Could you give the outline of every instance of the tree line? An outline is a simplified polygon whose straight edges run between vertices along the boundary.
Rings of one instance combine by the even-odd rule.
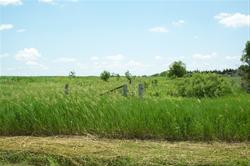
[[[186,69],[186,64],[181,61],[176,61],[171,64],[169,68],[169,70],[164,71],[160,73],[157,73],[151,76],[155,77],[159,76],[163,77],[178,78],[176,77],[191,76],[197,73],[204,74],[208,74],[212,73],[220,75],[235,76],[241,76],[241,83],[242,87],[246,89],[249,93],[250,91],[250,41],[247,41],[245,45],[241,59],[242,65],[237,69],[230,69],[232,68],[221,70],[214,70],[198,71],[200,70],[188,71]],[[108,81],[110,77],[115,77],[120,78],[119,74],[112,73],[112,74],[108,71],[104,70],[100,75],[100,78],[105,81]],[[136,76],[132,76],[132,74],[128,71],[126,73],[125,71],[125,76],[131,85],[132,79]],[[75,72],[70,72],[69,76],[71,77],[75,77]]]

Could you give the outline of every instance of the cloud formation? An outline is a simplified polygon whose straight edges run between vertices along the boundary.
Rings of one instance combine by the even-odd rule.
[[[3,5],[1,6],[14,5],[21,5],[22,3],[22,1],[20,0],[0,0],[0,6]]]
[[[249,27],[250,25],[250,15],[246,15],[239,13],[233,13],[235,14],[227,13],[220,13],[214,17],[220,24],[222,24],[227,27],[237,28],[240,27]]]
[[[107,60],[116,61],[120,61],[124,59],[125,57],[121,54],[117,54],[112,56],[107,56],[106,58]]]
[[[11,29],[15,27],[11,24],[0,24],[0,31],[6,30],[10,30]]]
[[[172,22],[172,25],[179,27],[183,25],[185,22],[184,20],[180,20]]]
[[[32,62],[37,61],[40,56],[41,58],[41,55],[37,49],[35,48],[24,48],[24,49],[17,52],[16,57],[15,55],[16,60],[21,61],[28,62]]]
[[[203,54],[197,53],[192,55],[192,58],[196,60],[206,60],[211,59],[215,57],[216,57],[217,53],[215,52],[214,52],[207,54]]]
[[[38,2],[44,3],[48,4],[55,5],[61,2],[78,2],[78,0],[63,0],[65,1],[61,0],[38,0]]]
[[[90,57],[91,62],[92,61],[96,61],[99,60],[99,57],[95,56],[94,56]]]
[[[165,27],[157,26],[159,27],[154,27],[149,29],[150,32],[165,33],[168,32],[168,29]]]
[[[230,60],[239,60],[241,58],[238,56],[226,56],[225,59]]]

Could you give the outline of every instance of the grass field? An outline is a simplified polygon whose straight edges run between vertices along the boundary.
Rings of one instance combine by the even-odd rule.
[[[100,166],[104,165],[123,166],[149,165],[153,166],[158,165],[176,165],[209,166],[222,165],[231,166],[235,165],[248,166],[250,163],[250,147],[248,143],[232,143],[212,142],[208,143],[200,142],[169,142],[165,141],[139,140],[129,140],[107,139],[85,136],[86,137],[81,136],[41,137],[20,136],[18,137],[0,137],[0,165],[81,165]]]
[[[130,97],[123,97],[119,91],[102,96],[99,95],[128,81],[124,78],[112,78],[107,82],[102,81],[97,77],[78,77],[74,78],[64,77],[0,77],[0,135],[6,136],[29,135],[81,135],[90,134],[102,137],[115,138],[157,139],[174,140],[192,140],[205,141],[212,140],[235,141],[250,141],[250,95],[240,90],[236,81],[234,94],[227,96],[216,98],[186,98],[175,96],[176,90],[176,80],[167,79],[162,77],[137,77],[132,85],[129,85]],[[137,86],[139,82],[145,84],[147,88],[143,99],[137,96]],[[69,83],[69,95],[64,95],[64,85]],[[157,85],[151,83],[157,78]]]

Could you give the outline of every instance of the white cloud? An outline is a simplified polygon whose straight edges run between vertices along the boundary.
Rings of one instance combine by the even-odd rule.
[[[21,5],[22,3],[22,1],[20,0],[0,0],[0,6],[3,5],[3,6],[12,5]]]
[[[179,27],[183,25],[185,22],[184,20],[180,20],[172,22],[172,25]]]
[[[239,60],[241,58],[238,56],[226,56],[225,59],[230,60]]]
[[[29,65],[34,66],[38,65],[38,62],[34,61],[27,61],[26,64]]]
[[[95,56],[94,56],[89,59],[92,61],[100,60],[99,59],[99,57]]]
[[[146,65],[140,62],[132,60],[129,61],[129,62],[125,64],[125,67],[129,68],[138,69],[138,70],[146,67]]]
[[[20,33],[25,32],[27,30],[25,29],[18,29],[17,32]]]
[[[120,61],[124,59],[125,57],[121,54],[116,54],[118,55],[108,56],[106,58],[107,60],[116,61]]]
[[[250,25],[250,15],[246,15],[239,13],[229,14],[231,13],[220,13],[213,18],[217,19],[219,22],[219,23],[225,25],[227,27],[231,27],[235,28],[240,27],[249,27]]]
[[[123,74],[128,70],[135,74],[135,73],[138,74],[138,73],[143,74],[145,70],[149,69],[149,65],[147,65],[142,62],[131,59],[125,58],[123,60],[119,60],[115,58],[115,60],[108,60],[107,57],[101,58],[99,56],[99,60],[97,61],[92,61],[91,63],[85,62],[87,63],[82,63],[80,62],[76,64],[77,69],[82,70],[87,70],[89,74],[90,73],[95,73],[95,75],[98,75],[101,71],[106,70],[117,73],[122,74]],[[122,56],[118,56],[116,57],[120,57]]]
[[[13,28],[14,26],[11,24],[0,24],[0,31],[7,30],[9,30]],[[2,0],[0,0],[0,1],[1,1]]]
[[[39,52],[36,48],[24,48],[24,49],[17,52],[16,57],[15,55],[16,60],[21,61],[27,62],[30,61],[37,61],[40,56],[41,56]]]
[[[58,5],[60,4],[58,3],[63,1],[61,0],[38,0],[38,2],[49,4],[54,5]],[[63,2],[74,2],[78,2],[78,0],[64,0]]]
[[[215,57],[216,57],[217,53],[215,52],[213,52],[209,54],[203,54],[197,53],[192,55],[192,58],[196,60],[206,60],[211,59]]]
[[[24,62],[28,67],[29,69],[34,70],[32,69],[47,70],[48,68],[48,67],[44,65],[39,63],[39,61],[38,61],[41,56],[41,55],[37,49],[35,48],[25,48],[22,50],[18,51],[16,55],[15,56],[16,60]]]
[[[61,58],[56,59],[55,62],[60,62],[67,63],[71,63],[76,62],[76,59],[74,58],[61,57]]]
[[[163,58],[160,56],[155,56],[156,61],[157,60],[161,60]]]
[[[50,4],[54,4],[55,2],[55,0],[37,0],[40,2]]]
[[[162,27],[158,26],[160,27],[154,27],[149,29],[150,32],[153,32],[164,33],[168,32],[168,29],[166,27]]]

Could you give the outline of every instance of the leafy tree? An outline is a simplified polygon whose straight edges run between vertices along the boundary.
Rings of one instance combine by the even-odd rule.
[[[181,61],[176,61],[172,63],[169,70],[168,75],[170,77],[183,77],[186,73],[186,68],[185,64]]]
[[[249,66],[250,66],[250,41],[247,41],[245,47],[244,52],[243,50],[243,54],[241,58],[241,61],[245,63]]]
[[[77,74],[73,71],[70,71],[69,76],[70,77],[75,77],[76,75]]]
[[[245,47],[244,51],[243,49],[243,54],[241,58],[241,60],[244,64],[239,67],[240,74],[242,77],[242,83],[241,83],[243,87],[243,88],[247,89],[248,92],[250,92],[250,41],[247,41]]]
[[[108,79],[109,79],[111,75],[110,72],[109,72],[105,70],[100,74],[100,78],[104,81],[108,81]]]
[[[131,85],[132,82],[132,74],[128,71],[126,71],[125,74],[125,76],[128,80]]]

